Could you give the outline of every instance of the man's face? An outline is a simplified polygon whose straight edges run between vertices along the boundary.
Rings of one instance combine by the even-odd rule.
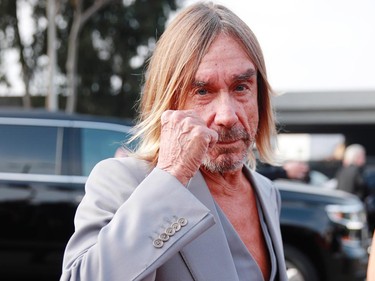
[[[237,170],[242,168],[243,162],[249,152],[250,148],[254,142],[258,124],[257,87],[257,72],[253,63],[237,42],[229,36],[225,35],[219,35],[210,47],[208,53],[204,56],[202,61],[198,68],[193,85],[188,94],[184,109],[193,109],[206,123],[209,128],[215,130],[219,135],[219,139],[215,146],[209,150],[208,154],[203,164],[206,168],[212,172],[218,172],[222,173]]]

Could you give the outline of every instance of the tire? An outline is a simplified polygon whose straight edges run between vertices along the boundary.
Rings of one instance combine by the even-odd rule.
[[[292,246],[286,245],[284,247],[286,267],[287,267],[288,281],[319,281],[318,274],[316,269],[308,257],[303,253],[299,250]]]

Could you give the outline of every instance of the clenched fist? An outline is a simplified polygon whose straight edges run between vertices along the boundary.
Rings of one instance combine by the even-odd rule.
[[[177,178],[182,184],[187,185],[188,181],[193,177],[200,167],[207,152],[218,140],[218,134],[213,130],[208,128],[203,120],[192,110],[168,110],[163,113],[161,119],[161,133],[159,155],[157,167],[168,172]]]

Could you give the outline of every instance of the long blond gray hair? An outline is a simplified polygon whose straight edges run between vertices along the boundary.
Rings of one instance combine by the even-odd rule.
[[[152,56],[149,61],[139,105],[139,119],[135,129],[135,136],[139,141],[139,146],[135,152],[136,156],[156,164],[158,159],[161,129],[161,114],[168,109],[175,110],[181,108],[186,100],[186,94],[191,87],[200,62],[217,36],[222,33],[231,36],[241,45],[257,69],[259,123],[256,138],[256,145],[260,159],[266,162],[271,162],[273,158],[271,139],[275,134],[274,116],[270,98],[272,91],[267,79],[265,63],[260,46],[255,36],[248,26],[237,16],[224,6],[211,3],[197,3],[185,9],[172,20],[158,41]],[[248,161],[251,167],[255,168],[255,156],[250,152]]]

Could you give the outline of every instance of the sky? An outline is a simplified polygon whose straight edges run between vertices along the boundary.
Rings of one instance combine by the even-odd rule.
[[[257,37],[263,50],[270,82],[274,89],[281,92],[292,91],[342,91],[365,90],[375,91],[375,0],[269,0],[213,0],[213,2],[222,4],[228,7],[247,23]],[[195,0],[185,0],[186,5],[196,2]]]
[[[347,91],[366,90],[375,91],[375,0],[369,0],[243,0],[211,0],[228,7],[247,23],[256,35],[264,53],[270,83],[277,92],[300,91]],[[20,67],[15,64],[17,57],[16,52],[7,54],[7,65],[14,65],[9,70],[13,86],[12,93],[18,94],[23,92],[23,84],[19,82]],[[22,18],[27,20],[29,11],[22,8]],[[185,6],[197,1],[195,0],[184,0]],[[30,25],[25,21],[24,26]]]

